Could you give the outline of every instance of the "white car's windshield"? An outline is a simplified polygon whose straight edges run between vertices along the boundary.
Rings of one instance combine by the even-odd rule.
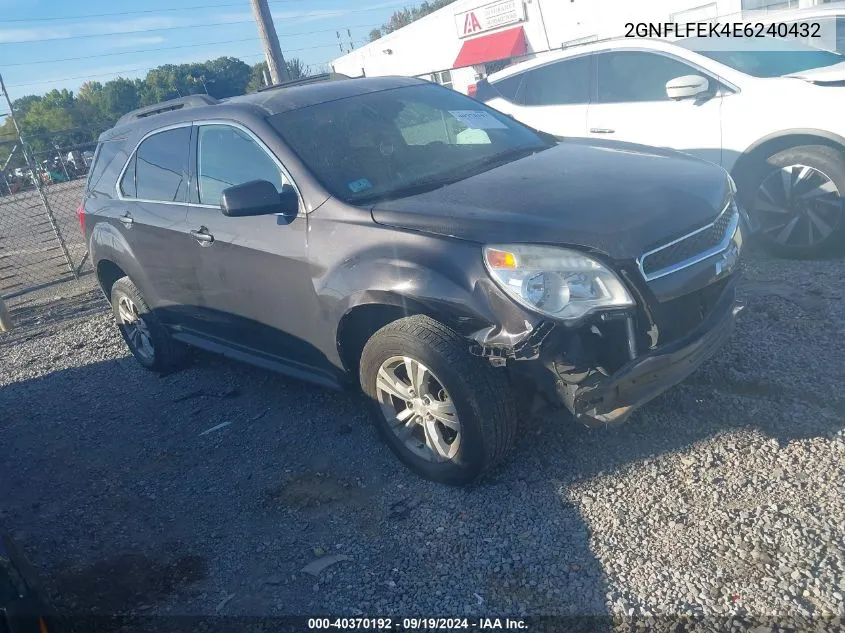
[[[318,104],[275,115],[269,119],[291,148],[334,196],[353,204],[410,195],[460,180],[549,147],[551,143],[538,133],[493,109],[456,92],[431,84],[413,86],[381,91]]]
[[[832,52],[816,48],[796,41],[774,38],[760,38],[749,40],[718,41],[714,38],[688,38],[677,42],[682,46],[746,74],[762,78],[778,77],[818,68],[826,67],[845,62],[845,56]]]

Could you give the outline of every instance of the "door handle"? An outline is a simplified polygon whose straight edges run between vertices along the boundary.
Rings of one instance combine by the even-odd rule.
[[[605,128],[591,128],[590,131],[591,133],[600,134],[611,134],[615,133],[615,129]]]
[[[197,241],[200,245],[204,247],[211,246],[214,241],[214,236],[208,232],[207,228],[203,226],[198,230],[191,230],[190,233]]]
[[[127,227],[127,228],[132,226],[134,224],[134,220],[128,212],[119,218],[119,219],[122,224]]]

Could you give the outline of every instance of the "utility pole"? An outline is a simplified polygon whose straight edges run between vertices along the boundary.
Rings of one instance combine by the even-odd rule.
[[[266,59],[273,84],[277,84],[291,80],[289,72],[280,47],[267,0],[250,0],[254,17],[258,27],[259,35],[262,41]]]

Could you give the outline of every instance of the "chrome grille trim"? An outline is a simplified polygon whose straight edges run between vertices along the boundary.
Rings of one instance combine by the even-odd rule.
[[[722,252],[728,248],[739,225],[740,215],[735,201],[732,197],[717,217],[709,224],[659,247],[642,254],[636,261],[643,278],[648,282],[664,277],[701,262]],[[645,272],[644,263],[648,257],[671,247],[710,229],[719,222],[725,214],[730,214],[730,220],[721,241],[717,245],[694,256],[672,265],[650,273]]]

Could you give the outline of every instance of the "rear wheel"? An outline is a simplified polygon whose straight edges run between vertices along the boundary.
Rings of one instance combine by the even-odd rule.
[[[841,152],[825,146],[803,146],[789,149],[773,155],[745,184],[743,196],[748,209],[760,226],[759,236],[763,246],[772,253],[784,257],[805,258],[823,255],[842,245],[845,232],[845,206],[845,158]]]
[[[123,277],[114,283],[111,292],[112,307],[120,332],[130,351],[139,363],[148,370],[161,372],[176,368],[185,357],[185,347],[172,340],[163,326],[149,307],[130,277]]]
[[[428,317],[414,316],[391,323],[374,334],[363,349],[360,367],[362,388],[373,404],[376,423],[384,439],[399,458],[416,473],[431,480],[452,484],[468,483],[499,462],[514,444],[517,417],[508,382],[503,371],[498,371],[483,360],[470,354],[468,343],[451,329]]]

